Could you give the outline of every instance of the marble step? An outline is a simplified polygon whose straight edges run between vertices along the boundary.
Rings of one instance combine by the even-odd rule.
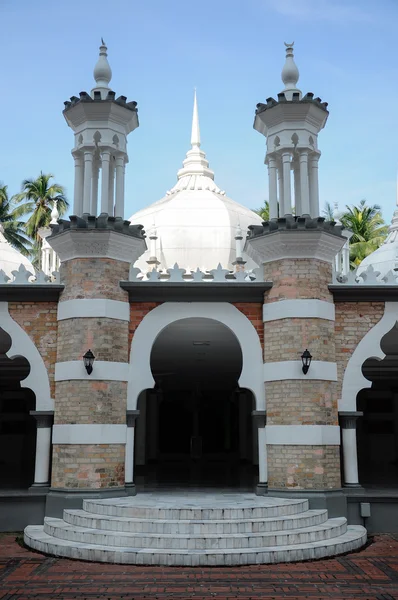
[[[222,494],[222,506],[216,494],[208,494],[206,499],[202,498],[198,500],[193,494],[191,502],[189,494],[164,494],[145,494],[145,500],[142,495],[128,498],[92,499],[84,500],[83,507],[85,511],[102,515],[118,517],[130,517],[156,520],[161,519],[184,520],[219,520],[269,518],[301,513],[308,510],[309,504],[307,499],[285,499],[269,497],[258,497],[251,494]]]
[[[96,514],[77,509],[65,509],[63,517],[64,521],[72,525],[94,529],[100,529],[108,531],[113,531],[137,533],[182,534],[216,534],[253,533],[289,530],[317,525],[325,522],[328,518],[327,510],[323,509],[306,511],[298,514],[275,517],[243,519],[199,520],[179,519],[151,519],[128,517],[116,517]]]
[[[248,548],[174,549],[120,547],[93,544],[62,539],[54,537],[45,532],[43,526],[32,526],[26,527],[24,535],[25,543],[32,548],[48,554],[83,560],[113,563],[149,565],[202,566],[231,565],[264,564],[297,561],[333,556],[360,548],[366,541],[366,530],[361,526],[348,526],[346,532],[339,536],[329,539],[301,544],[296,544],[281,546],[252,547]]]
[[[51,536],[71,541],[106,546],[167,549],[210,549],[235,548],[239,549],[254,547],[274,546],[309,543],[339,536],[346,532],[347,524],[345,517],[331,519],[320,525],[289,531],[282,532],[223,534],[169,534],[147,533],[111,532],[98,529],[90,529],[69,524],[61,519],[46,517],[44,523],[44,532]]]

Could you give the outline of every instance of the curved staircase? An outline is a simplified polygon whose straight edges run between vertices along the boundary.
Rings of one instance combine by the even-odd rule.
[[[53,555],[83,560],[126,564],[203,566],[261,564],[315,559],[347,552],[361,547],[367,540],[366,530],[360,526],[348,526],[345,517],[329,518],[326,510],[308,510],[308,500],[302,499],[297,500],[258,496],[246,493],[202,493],[188,492],[146,493],[133,497],[84,500],[82,510],[65,509],[63,519],[45,517],[44,526],[27,526],[24,535],[25,543],[32,548]]]

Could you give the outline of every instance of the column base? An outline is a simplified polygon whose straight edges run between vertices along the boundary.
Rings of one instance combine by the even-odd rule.
[[[268,494],[268,483],[258,482],[255,488],[255,494],[259,496],[264,496]]]
[[[132,483],[125,483],[125,487],[127,495],[129,496],[133,496],[137,495],[137,491],[136,484],[131,482]]]
[[[328,509],[328,517],[336,517],[347,516],[347,498],[343,489],[310,490],[300,489],[301,490],[290,489],[292,490],[286,489],[268,489],[268,495],[273,497],[290,498],[294,499],[299,498],[304,498],[309,500],[309,509]]]
[[[357,483],[346,483],[344,484],[343,485],[343,489],[351,493],[364,493],[365,489],[364,488],[361,484]]]
[[[53,517],[62,518],[64,509],[81,509],[83,505],[83,500],[88,499],[100,499],[122,497],[129,495],[125,487],[99,489],[85,488],[74,489],[64,488],[50,488],[46,500],[46,504],[45,515]]]
[[[28,488],[28,492],[34,494],[47,494],[50,488],[50,484],[51,483],[48,482],[44,483],[34,483]]]

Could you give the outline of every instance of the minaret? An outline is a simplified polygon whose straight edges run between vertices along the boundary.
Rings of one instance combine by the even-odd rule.
[[[293,43],[286,45],[286,61],[282,71],[282,80],[285,85],[283,91],[278,94],[278,101],[268,97],[266,104],[258,104],[253,127],[267,138],[267,148],[265,162],[268,166],[269,186],[270,220],[289,214],[302,215],[319,216],[318,161],[321,153],[318,148],[318,133],[324,126],[328,117],[327,104],[319,98],[314,98],[314,93],[307,93],[304,97],[297,87],[299,72],[294,60]],[[294,182],[292,187],[291,172],[293,170]]]
[[[91,91],[91,95],[81,91],[78,98],[74,96],[66,102],[63,113],[68,124],[75,132],[75,145],[72,151],[75,163],[75,174],[73,214],[80,217],[85,213],[96,216],[101,212],[111,216],[124,217],[124,197],[125,165],[128,161],[127,146],[127,135],[139,126],[137,114],[137,102],[128,102],[124,95],[115,99],[116,93],[109,88],[112,72],[107,59],[107,47],[102,39],[99,57],[94,69],[95,86]],[[100,209],[98,205],[99,187],[100,189]]]

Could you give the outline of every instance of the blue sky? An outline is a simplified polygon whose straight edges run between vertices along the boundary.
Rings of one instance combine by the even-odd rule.
[[[41,170],[55,174],[57,181],[65,185],[69,199],[73,201],[73,135],[62,114],[64,100],[93,87],[92,71],[96,61],[101,36],[105,39],[113,72],[112,89],[138,102],[140,127],[129,136],[129,161],[126,177],[126,216],[161,198],[174,183],[189,144],[193,89],[197,87],[202,143],[218,183],[231,198],[252,208],[262,204],[267,195],[267,178],[264,163],[265,139],[252,128],[255,105],[282,90],[280,74],[284,61],[284,41],[295,41],[295,59],[300,71],[299,87],[305,92],[311,91],[329,103],[330,117],[319,137],[321,203],[338,201],[341,208],[365,198],[371,203],[379,203],[388,222],[394,209],[398,150],[398,49],[396,41],[398,6],[396,0],[197,0],[69,0],[65,2],[50,0],[0,0],[0,65],[2,84],[0,99],[0,180],[7,184],[11,193],[19,191],[22,179],[37,176]]]

